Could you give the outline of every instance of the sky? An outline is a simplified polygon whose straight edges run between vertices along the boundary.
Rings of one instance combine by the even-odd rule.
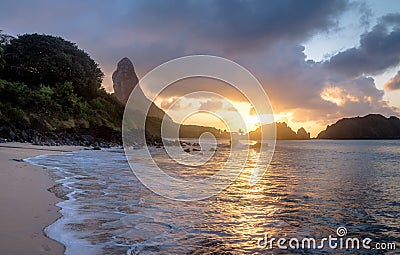
[[[128,57],[132,60],[139,78],[158,65],[175,58],[195,54],[209,54],[228,58],[247,68],[262,84],[271,101],[277,121],[286,121],[295,130],[303,126],[314,136],[328,125],[344,117],[362,116],[371,113],[380,113],[386,116],[400,115],[400,5],[397,0],[363,1],[276,0],[264,1],[222,0],[218,1],[204,0],[181,1],[177,0],[119,0],[113,1],[7,0],[3,0],[0,9],[0,28],[4,33],[14,35],[29,33],[40,33],[56,35],[74,42],[98,62],[105,75],[103,85],[108,91],[112,91],[111,76],[121,58]],[[256,128],[257,122],[251,112],[251,105],[233,90],[207,80],[188,80],[179,84],[175,84],[157,98],[156,103],[164,109],[184,95],[196,89],[217,90],[236,105],[245,116],[250,129]],[[197,98],[181,100],[170,112],[179,117],[198,108],[216,112],[230,111],[217,99]],[[187,119],[187,123],[210,124],[212,120],[203,117]]]

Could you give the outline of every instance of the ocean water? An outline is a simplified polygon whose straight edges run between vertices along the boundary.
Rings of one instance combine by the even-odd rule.
[[[68,198],[58,204],[63,216],[45,230],[48,235],[66,246],[66,254],[333,254],[400,254],[400,141],[389,140],[379,141],[314,141],[281,141],[277,143],[273,160],[261,181],[254,185],[249,184],[249,171],[254,163],[250,159],[242,175],[227,189],[208,199],[192,202],[179,202],[158,196],[149,190],[137,180],[130,169],[122,150],[83,151],[52,155],[39,156],[26,161],[42,166],[59,184],[55,192]],[[337,227],[345,227],[349,238],[372,239],[371,245],[377,242],[397,244],[397,250],[333,249],[327,247],[320,249],[279,249],[275,244],[272,248],[258,245],[260,239],[265,237],[284,238],[314,238],[318,240],[330,235],[335,236]],[[166,169],[189,180],[209,174],[219,167],[227,156],[228,151],[218,150],[212,163],[197,171],[176,165],[167,159],[163,150],[152,148],[152,156]],[[140,160],[143,150],[138,148],[135,163],[139,167],[147,163]],[[257,156],[258,151],[253,151],[253,156]]]

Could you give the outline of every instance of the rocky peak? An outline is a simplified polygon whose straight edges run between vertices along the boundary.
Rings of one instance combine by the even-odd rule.
[[[114,91],[117,98],[125,105],[132,91],[138,83],[138,79],[133,65],[129,58],[125,57],[119,61],[117,65],[117,69],[114,72],[112,76],[113,84]]]
[[[309,133],[302,127],[299,129],[298,129],[297,133],[298,139],[310,139],[310,133]]]

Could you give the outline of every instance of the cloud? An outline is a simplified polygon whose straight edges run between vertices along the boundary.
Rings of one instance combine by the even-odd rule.
[[[262,83],[272,102],[275,113],[288,112],[293,112],[293,120],[303,122],[323,119],[327,122],[335,121],[339,118],[344,117],[355,116],[374,112],[390,115],[395,114],[397,109],[389,105],[383,98],[384,92],[376,87],[375,80],[370,77],[363,76],[352,78],[345,75],[330,71],[325,67],[323,62],[317,62],[306,60],[303,46],[290,46],[290,43],[281,43],[268,52],[261,56],[262,61],[254,64],[251,69],[257,70],[258,76]]]
[[[178,81],[170,85],[159,94],[159,97],[167,99],[171,98],[175,98],[185,96],[186,98],[199,99],[203,100],[208,99],[218,100],[222,98],[221,97],[236,101],[245,101],[246,99],[238,90],[227,83],[216,79],[203,77],[192,77],[194,78],[189,78]],[[213,92],[215,95],[208,93],[201,93],[201,91]],[[149,92],[154,94],[158,91],[149,91]]]
[[[106,24],[100,33],[104,33],[104,46],[117,45],[111,50],[95,48],[96,55],[104,56],[102,62],[116,62],[127,54],[137,67],[139,76],[143,76],[147,72],[158,65],[171,59],[191,54],[206,54],[222,56],[232,59],[238,59],[245,54],[249,57],[256,57],[258,53],[264,51],[282,40],[300,43],[311,37],[316,33],[323,32],[337,27],[337,17],[349,7],[348,0],[329,1],[327,3],[315,0],[301,1],[292,0],[260,1],[223,0],[219,1],[167,1],[158,0],[154,1],[134,1],[126,11],[119,11],[119,15],[112,15],[119,6],[109,9],[106,14],[98,13],[94,16],[113,16],[112,25]],[[110,88],[111,80],[106,72],[105,85]],[[92,32],[97,34],[97,29]],[[100,4],[105,5],[106,1]]]
[[[290,42],[280,42],[271,47],[256,58],[241,57],[238,62],[253,72],[260,81],[271,100],[275,113],[288,112],[293,112],[293,120],[302,122],[324,119],[323,123],[335,122],[338,118],[362,115],[372,112],[393,115],[398,110],[390,106],[383,98],[384,92],[376,87],[374,79],[366,76],[352,77],[331,71],[325,67],[324,62],[317,62],[307,59],[302,45],[294,45]],[[171,97],[182,96],[191,92],[201,90],[215,92],[231,100],[238,101],[245,101],[236,90],[229,89],[229,85],[222,82],[209,79],[195,78],[181,81],[169,87],[161,96],[166,98]],[[223,106],[214,104],[212,108],[208,103],[201,108],[215,111]],[[254,113],[250,110],[250,114]]]
[[[374,112],[378,112],[389,115],[394,113],[395,109],[389,106],[387,102],[383,100],[384,92],[376,88],[374,79],[367,77],[361,77],[353,79],[339,82],[335,84],[330,84],[324,88],[323,93],[325,92],[325,97],[321,94],[322,99],[335,103],[338,107],[340,113],[346,116],[362,115]],[[333,88],[333,91],[329,90]]]
[[[225,52],[243,50],[247,51],[283,39],[295,41],[301,41],[320,31],[324,31],[336,25],[336,17],[346,9],[348,1],[344,0],[325,2],[314,0],[302,1],[290,0],[268,1],[252,1],[230,0],[212,1],[208,0],[198,1],[187,1],[183,2],[178,0],[165,2],[161,0],[155,1],[144,1],[135,1],[135,6],[129,11],[125,24],[132,26],[150,39],[158,35],[164,38],[171,36],[185,42],[191,42],[195,49],[207,47],[218,48]]]
[[[400,62],[400,14],[389,14],[382,17],[381,18],[378,24],[373,27],[372,30],[361,35],[360,42],[360,46],[351,48],[338,53],[325,62],[324,66],[329,70],[352,77],[356,77],[362,75],[374,75],[382,73],[388,68],[397,66]]]
[[[182,102],[177,99],[179,98],[173,97],[169,98],[166,99],[162,100],[161,100],[160,104],[159,104],[161,108],[166,110],[168,109],[170,110],[174,110],[178,109],[182,107],[181,103]]]
[[[350,8],[353,8],[359,12],[360,16],[360,20],[359,20],[361,27],[363,27],[365,30],[369,28],[370,26],[371,19],[373,16],[373,12],[369,5],[365,2],[351,2],[350,4]]]
[[[202,111],[208,111],[215,112],[215,111],[223,109],[223,102],[218,100],[207,100],[206,102],[202,102],[200,105],[199,110]]]
[[[113,66],[123,57],[127,56],[131,58],[141,76],[156,66],[170,59],[190,54],[211,54],[232,58],[241,54],[261,51],[281,40],[285,40],[298,43],[303,42],[317,33],[326,31],[337,26],[337,17],[349,7],[349,0],[328,1],[310,0],[303,1],[291,0],[259,1],[223,0],[219,1],[205,0],[182,1],[176,0],[167,1],[159,0],[150,1],[144,0],[111,2],[90,0],[86,1],[68,1],[64,2],[44,0],[32,1],[27,0],[17,1],[6,0],[1,3],[0,22],[6,32],[15,34],[36,32],[59,35],[76,42],[100,63],[106,74],[105,85],[110,88]]]
[[[400,70],[398,73],[387,81],[384,86],[387,91],[389,91],[400,90]]]
[[[341,87],[330,86],[324,88],[320,95],[323,100],[334,103],[339,106],[342,106],[348,102],[361,102],[358,98],[351,94],[347,92],[347,90]]]

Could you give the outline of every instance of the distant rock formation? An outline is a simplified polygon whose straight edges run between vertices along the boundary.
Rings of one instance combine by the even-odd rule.
[[[276,139],[279,140],[309,140],[310,138],[310,133],[307,133],[305,129],[304,128],[300,128],[297,132],[297,133],[292,130],[285,122],[281,123],[276,123]],[[250,139],[254,140],[258,140],[261,139],[261,129],[259,128],[254,131],[249,132]],[[271,124],[267,124],[263,126],[263,129],[266,134],[272,134],[273,132],[273,125]],[[266,139],[270,139],[273,137],[266,137]]]
[[[319,139],[400,139],[400,119],[396,117],[387,118],[381,115],[377,114],[370,114],[363,117],[347,118],[342,119],[330,126],[327,126],[326,130],[322,131],[317,137]]]
[[[306,131],[302,126],[299,130],[298,128],[297,135],[298,139],[303,140],[307,140],[311,138],[311,137],[310,133]]]
[[[132,91],[138,83],[138,78],[135,72],[134,66],[133,65],[129,58],[125,57],[119,61],[117,65],[117,69],[115,71],[112,76],[114,92],[117,98],[125,105],[126,105],[128,99]]]

